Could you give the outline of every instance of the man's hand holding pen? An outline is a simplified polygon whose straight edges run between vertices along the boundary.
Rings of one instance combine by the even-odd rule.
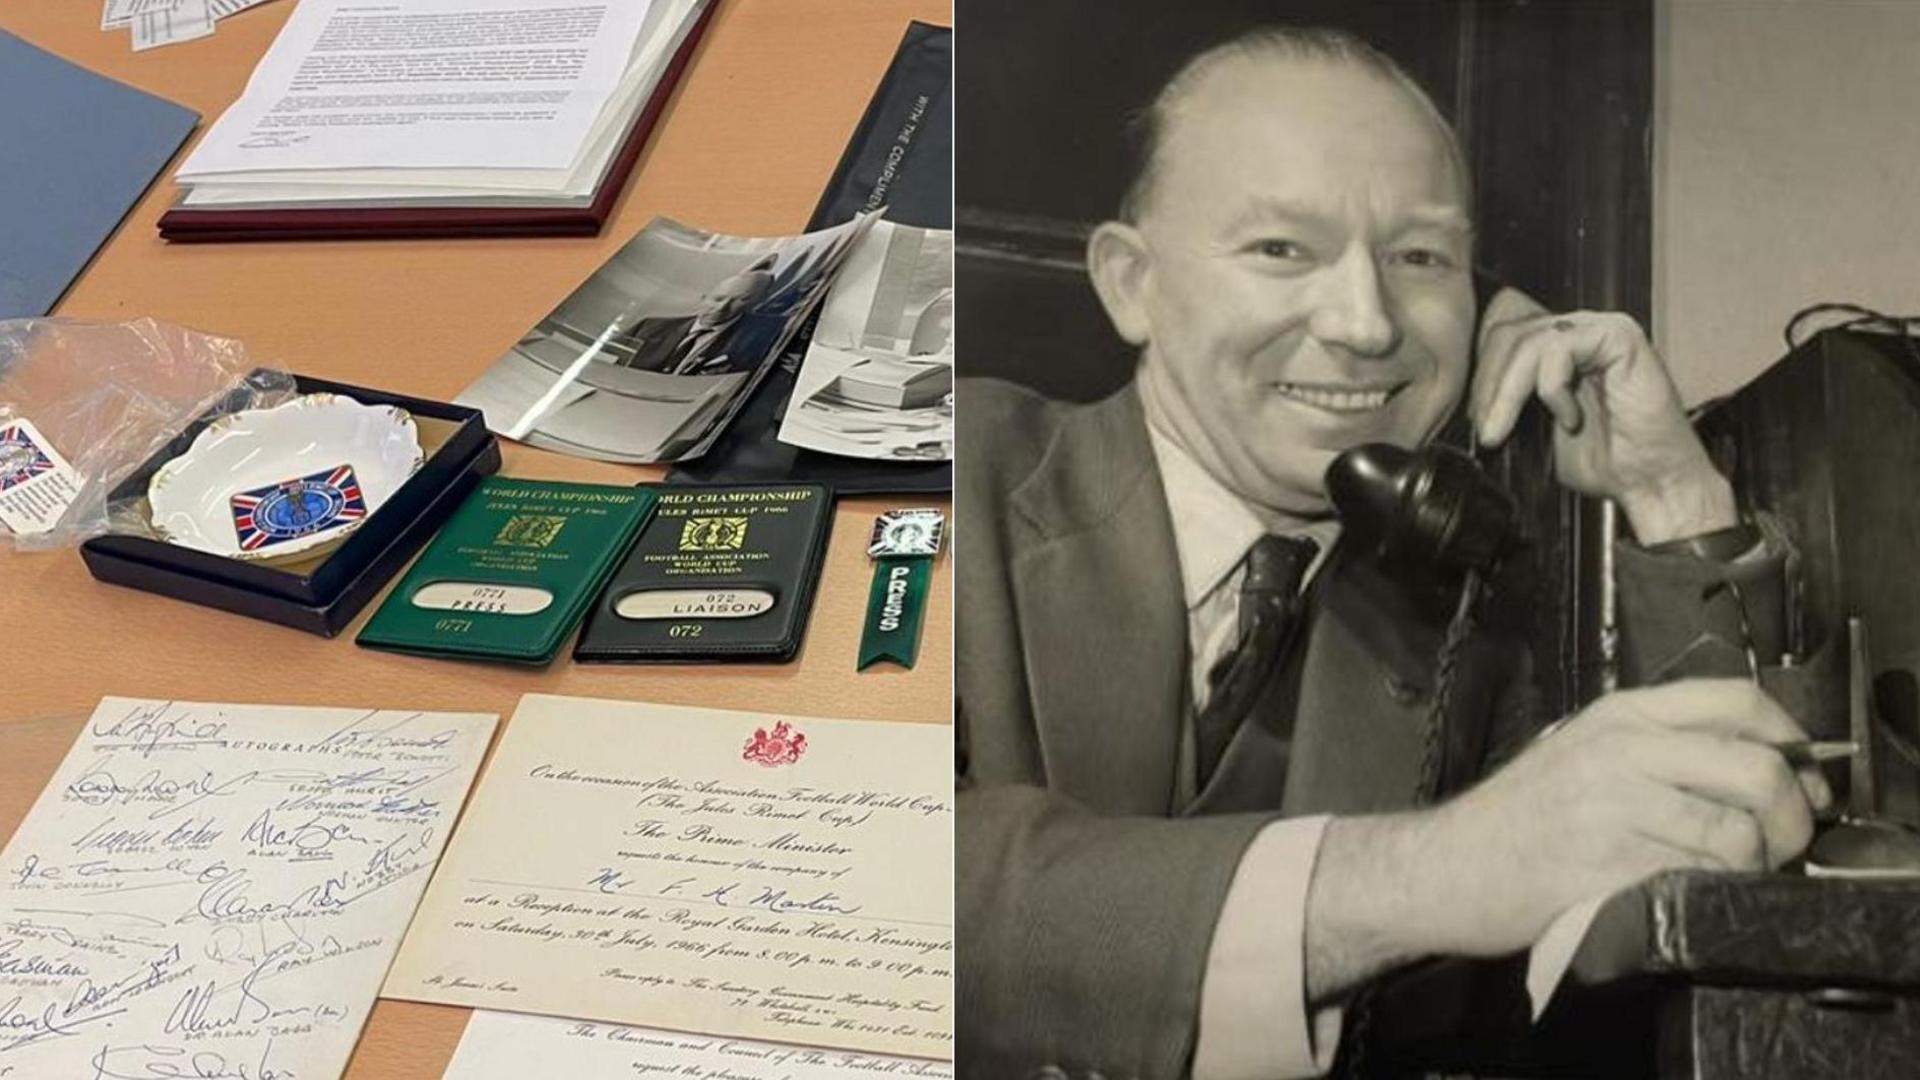
[[[1459,876],[1451,886],[1470,901],[1449,906],[1459,922],[1448,930],[1455,952],[1495,954],[1529,946],[1554,916],[1584,898],[1611,893],[1663,870],[1686,868],[1750,871],[1775,868],[1802,853],[1812,836],[1815,814],[1831,806],[1832,794],[1817,763],[1843,754],[1850,744],[1814,743],[1777,704],[1752,683],[1740,680],[1692,680],[1604,696],[1476,788],[1434,812],[1428,824],[1431,872]]]

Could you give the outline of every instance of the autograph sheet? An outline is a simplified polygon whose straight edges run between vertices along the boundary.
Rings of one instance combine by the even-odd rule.
[[[836,721],[527,694],[505,733],[384,989],[386,996],[927,1059],[952,1058],[952,729],[943,725]]]
[[[491,737],[495,716],[205,704],[104,699],[0,857],[0,1077],[117,1080],[175,1077],[315,1078],[337,1076],[344,1067]]]

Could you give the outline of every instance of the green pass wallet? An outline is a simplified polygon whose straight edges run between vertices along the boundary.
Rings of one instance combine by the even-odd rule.
[[[483,481],[430,544],[355,640],[360,646],[429,656],[537,664],[547,664],[558,652],[657,503],[655,492],[645,488],[493,478]]]

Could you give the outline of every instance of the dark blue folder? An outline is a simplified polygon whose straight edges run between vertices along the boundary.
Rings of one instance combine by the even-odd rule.
[[[47,314],[193,130],[200,117],[188,109],[90,72],[0,31],[0,319]]]

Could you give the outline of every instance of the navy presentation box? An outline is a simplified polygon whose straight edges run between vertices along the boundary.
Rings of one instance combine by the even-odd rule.
[[[83,558],[94,578],[331,637],[344,628],[431,537],[482,478],[497,471],[502,459],[497,441],[486,428],[480,410],[296,375],[299,393],[337,393],[369,405],[399,406],[415,418],[427,456],[421,468],[335,551],[312,562],[278,568],[234,560],[139,536],[109,534],[88,539],[81,548]],[[162,465],[186,450],[204,427],[233,409],[216,407],[199,419],[113,491],[110,500],[143,497],[150,478]]]

